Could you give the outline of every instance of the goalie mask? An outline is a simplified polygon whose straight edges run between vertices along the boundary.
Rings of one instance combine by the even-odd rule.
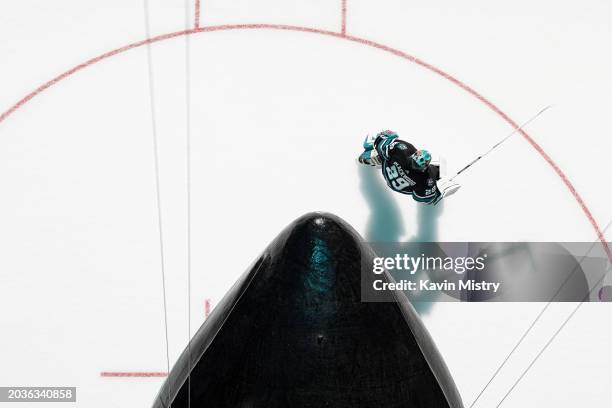
[[[416,168],[423,171],[424,170],[428,167],[431,161],[431,154],[426,150],[419,150],[412,155],[412,160],[415,168]]]

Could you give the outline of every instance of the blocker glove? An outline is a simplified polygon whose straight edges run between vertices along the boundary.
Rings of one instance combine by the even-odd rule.
[[[439,193],[438,197],[430,204],[436,205],[444,198],[451,195],[455,193],[459,190],[461,186],[456,182],[452,180],[444,179],[439,179],[436,183]]]

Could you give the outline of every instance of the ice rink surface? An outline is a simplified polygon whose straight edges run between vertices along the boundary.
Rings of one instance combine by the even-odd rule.
[[[163,378],[105,378],[101,371],[163,371],[167,370],[154,159],[153,128],[158,140],[161,208],[167,300],[170,366],[188,340],[186,237],[186,99],[190,99],[192,176],[192,333],[203,321],[204,298],[214,304],[282,228],[307,211],[323,210],[344,218],[367,238],[454,241],[598,241],[597,230],[559,175],[520,134],[458,178],[464,188],[441,207],[421,209],[410,198],[388,192],[378,171],[359,168],[355,162],[364,134],[391,128],[402,138],[445,158],[452,173],[510,132],[513,128],[485,103],[441,75],[384,50],[336,35],[292,30],[246,28],[197,32],[152,43],[150,76],[147,45],[136,47],[88,66],[49,87],[0,121],[0,302],[2,321],[0,386],[35,385],[78,386],[77,407],[149,406]],[[571,182],[602,231],[612,218],[607,155],[612,147],[612,124],[609,120],[612,61],[608,52],[612,3],[590,0],[579,4],[519,1],[504,5],[478,0],[431,3],[347,0],[345,34],[402,51],[448,73],[481,94],[519,124],[550,103],[555,106],[526,129]],[[147,39],[143,1],[22,1],[0,3],[0,115],[50,79],[103,53]],[[592,303],[583,306],[503,403],[504,407],[552,407],[603,406],[610,401],[608,368],[612,362],[610,304]],[[468,407],[544,305],[525,303],[477,304],[441,303],[422,316],[451,371]],[[342,1],[212,1],[200,4],[199,27],[242,24],[281,24],[342,33]],[[495,407],[576,305],[554,304],[475,406]],[[148,5],[151,37],[193,28],[196,20],[194,2],[151,0]],[[385,224],[380,236],[370,236],[372,223]]]

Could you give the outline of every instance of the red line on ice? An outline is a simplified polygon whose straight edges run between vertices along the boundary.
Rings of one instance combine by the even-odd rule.
[[[201,28],[200,27],[200,12],[201,4],[200,0],[195,0],[195,11],[194,16],[195,24],[194,22],[195,29]]]
[[[494,104],[465,83],[436,67],[418,58],[386,45],[362,38],[331,31],[307,27],[276,24],[238,24],[234,25],[223,25],[204,27],[164,34],[127,45],[108,52],[86,61],[59,75],[31,92],[6,111],[0,115],[0,124],[33,98],[60,81],[91,65],[113,56],[141,46],[166,40],[177,37],[199,33],[229,30],[245,30],[268,29],[312,33],[346,40],[378,49],[389,53],[416,64],[444,78],[463,89],[483,103],[510,125],[516,129],[520,126]],[[606,252],[609,262],[612,263],[612,251],[608,245],[601,229],[586,204],[569,179],[560,168],[535,140],[520,128],[518,131],[523,137],[553,169],[563,182],[578,204],[596,233]]]
[[[341,34],[344,35],[346,34],[346,26],[347,20],[346,22],[347,16],[347,0],[341,0],[341,9],[342,17],[341,30]]]
[[[205,319],[209,317],[211,309],[211,304],[210,299],[206,299],[204,303],[204,313]]]
[[[163,372],[101,372],[100,375],[102,377],[138,377],[142,378],[151,377],[167,377],[169,373]]]

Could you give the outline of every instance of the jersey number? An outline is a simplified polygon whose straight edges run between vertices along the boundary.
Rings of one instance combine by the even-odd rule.
[[[398,178],[399,174],[395,165],[391,165],[393,166],[386,167],[386,171],[388,178],[394,189],[401,190],[405,188],[410,186],[409,182],[404,179],[405,178],[400,177]]]

